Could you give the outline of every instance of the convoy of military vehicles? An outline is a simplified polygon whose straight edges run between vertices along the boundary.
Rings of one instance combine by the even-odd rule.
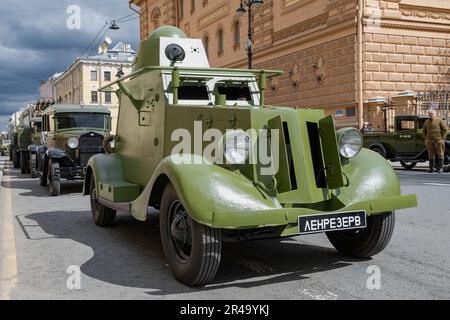
[[[49,187],[50,195],[55,196],[60,193],[62,180],[83,180],[83,194],[89,196],[93,221],[102,228],[113,224],[117,211],[128,213],[141,221],[146,221],[149,207],[159,209],[160,236],[165,257],[175,277],[189,286],[205,285],[213,280],[220,265],[223,242],[325,233],[333,246],[344,255],[365,259],[377,254],[388,245],[394,229],[395,211],[417,205],[416,195],[401,195],[398,177],[387,159],[401,162],[408,170],[426,159],[421,136],[422,117],[398,117],[395,132],[382,134],[369,133],[362,135],[355,127],[336,130],[331,116],[325,116],[323,110],[266,106],[265,91],[267,79],[280,75],[281,71],[227,69],[211,68],[201,40],[189,38],[178,28],[165,26],[157,29],[140,46],[132,74],[104,86],[100,91],[116,92],[120,102],[117,134],[112,137],[109,110],[101,106],[61,105],[43,98],[12,117],[9,128],[10,156],[15,168],[21,168],[21,172],[39,178],[40,184]]]
[[[34,104],[29,104],[21,111],[14,114],[9,123],[9,135],[12,139],[10,150],[10,158],[16,168],[20,168],[22,174],[30,174],[33,179],[39,177],[40,185],[49,187],[50,196],[58,196],[61,191],[61,181],[76,180],[83,180],[85,175],[87,162],[92,155],[103,152],[103,143],[104,137],[110,134],[111,126],[110,112],[108,108],[103,106],[68,105],[56,104],[54,100],[41,98]]]

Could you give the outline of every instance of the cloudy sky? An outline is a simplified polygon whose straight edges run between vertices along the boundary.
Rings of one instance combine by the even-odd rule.
[[[128,8],[128,0],[0,0],[0,131],[4,131],[9,117],[14,112],[28,102],[37,101],[39,81],[47,78],[57,72],[64,71],[76,58],[84,53],[90,43],[93,43],[90,50],[96,50],[102,33],[94,43],[94,39],[104,25],[106,20],[111,20],[124,18],[120,24],[120,31],[108,30],[106,35],[113,40],[113,45],[120,41],[130,43],[135,51],[139,40],[139,24],[138,15]],[[80,28],[73,24],[77,20],[66,10],[75,4],[80,10]],[[70,26],[75,30],[67,27],[68,21]]]

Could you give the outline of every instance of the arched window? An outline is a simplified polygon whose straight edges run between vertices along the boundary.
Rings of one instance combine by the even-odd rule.
[[[218,31],[217,35],[218,39],[218,54],[221,55],[224,53],[224,31],[221,27]]]
[[[203,42],[205,50],[207,56],[209,56],[209,36],[207,35],[206,34],[203,38]]]
[[[239,21],[235,21],[234,26],[234,45],[235,47],[239,47],[241,40],[240,26],[240,22]]]

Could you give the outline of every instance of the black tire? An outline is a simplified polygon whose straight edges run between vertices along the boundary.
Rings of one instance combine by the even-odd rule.
[[[18,152],[14,151],[12,155],[13,166],[15,170],[16,169],[20,168],[20,163],[18,155]]]
[[[48,170],[47,181],[49,187],[50,195],[53,196],[59,196],[60,194],[61,187],[60,180],[60,170],[59,163],[51,161],[50,159],[48,166]]]
[[[407,170],[412,170],[415,166],[416,168],[417,163],[418,162],[412,162],[400,161],[401,166]]]
[[[103,227],[109,226],[113,224],[116,216],[116,211],[99,203],[97,198],[95,184],[95,179],[92,173],[90,181],[90,198],[91,210],[94,223],[98,226]]]
[[[328,232],[326,234],[332,245],[342,254],[351,257],[363,259],[368,258],[380,252],[386,247],[390,240],[393,233],[395,222],[395,216],[394,212],[393,212],[367,217],[367,227],[364,229],[360,229],[340,231]]]
[[[214,229],[196,222],[188,215],[172,185],[167,184],[162,197],[160,215],[160,229],[162,245],[165,257],[173,273],[178,280],[190,286],[198,286],[206,284],[213,280],[220,265],[222,244],[220,229]],[[179,231],[176,238],[175,232]]]
[[[47,173],[45,171],[45,164],[43,169],[42,167],[43,172],[41,174],[39,171],[39,174],[40,186],[44,186],[43,187],[47,186]]]
[[[20,151],[20,164],[21,174],[27,174],[28,172],[28,166],[26,153],[22,151]]]
[[[39,176],[36,167],[37,159],[37,155],[30,152],[29,151],[28,157],[29,155],[29,170],[31,177],[32,178],[36,178]],[[33,157],[35,158],[34,165],[33,164]]]
[[[386,158],[386,155],[383,149],[379,147],[373,147],[371,150],[377,153],[383,157],[384,158]]]

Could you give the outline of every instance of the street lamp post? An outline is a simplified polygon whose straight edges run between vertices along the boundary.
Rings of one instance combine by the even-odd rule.
[[[247,51],[248,61],[248,68],[251,69],[253,68],[253,41],[252,18],[252,7],[253,5],[257,8],[261,7],[264,3],[263,0],[241,0],[240,5],[236,11],[237,16],[242,16],[246,13],[248,13],[248,38],[245,45],[245,50]]]

